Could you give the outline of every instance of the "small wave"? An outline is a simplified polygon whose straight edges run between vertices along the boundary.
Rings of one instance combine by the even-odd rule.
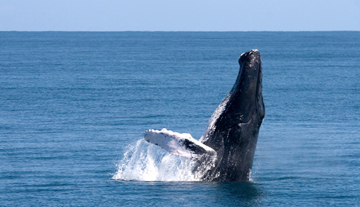
[[[194,162],[189,159],[168,154],[167,152],[163,150],[159,147],[148,143],[142,139],[137,142],[135,146],[131,146],[125,153],[123,159],[119,162],[118,166],[118,170],[112,178],[118,180],[127,180],[150,181],[200,181],[192,173]]]

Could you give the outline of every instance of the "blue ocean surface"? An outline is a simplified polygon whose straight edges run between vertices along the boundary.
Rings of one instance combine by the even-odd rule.
[[[360,206],[360,32],[85,32],[0,32],[0,206],[330,206]],[[212,113],[230,90],[235,81],[239,68],[237,60],[240,54],[251,49],[257,49],[262,53],[263,77],[263,93],[266,110],[265,118],[261,127],[250,182],[200,182],[193,179],[189,170],[188,160],[171,155],[159,147],[145,142],[143,136],[145,130],[166,128],[180,133],[191,133],[194,138],[200,138]]]

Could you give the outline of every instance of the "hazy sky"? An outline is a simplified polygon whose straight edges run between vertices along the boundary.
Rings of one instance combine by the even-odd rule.
[[[0,31],[314,31],[355,30],[360,31],[360,0],[228,0],[98,0],[0,0]]]

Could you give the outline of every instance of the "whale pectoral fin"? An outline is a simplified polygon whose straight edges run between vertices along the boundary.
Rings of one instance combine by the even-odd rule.
[[[211,148],[194,139],[190,134],[186,133],[179,133],[164,129],[160,130],[162,131],[150,129],[145,132],[144,139],[148,142],[160,146],[171,154],[185,157],[190,158],[199,158],[203,155],[209,155],[211,156],[216,155],[216,151]]]

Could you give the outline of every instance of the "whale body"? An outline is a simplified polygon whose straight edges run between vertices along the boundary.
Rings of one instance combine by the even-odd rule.
[[[160,131],[156,130],[147,130],[144,136],[145,140],[151,143],[158,145],[172,154],[187,157],[193,159],[195,163],[193,173],[202,180],[207,181],[249,181],[260,127],[265,115],[265,108],[262,93],[262,69],[261,56],[259,50],[251,50],[240,55],[239,62],[240,68],[237,78],[233,87],[223,101],[217,108],[211,117],[207,127],[199,141],[195,139],[188,133],[181,134],[164,129]]]

